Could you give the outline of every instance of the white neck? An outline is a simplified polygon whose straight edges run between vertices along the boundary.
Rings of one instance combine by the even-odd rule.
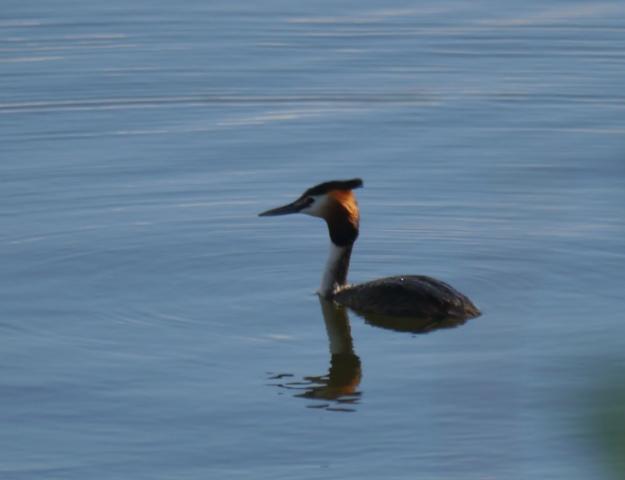
[[[319,291],[320,295],[326,298],[331,298],[338,288],[346,285],[347,279],[347,273],[352,249],[352,245],[340,247],[331,242],[330,245],[330,250],[322,280],[321,286]]]

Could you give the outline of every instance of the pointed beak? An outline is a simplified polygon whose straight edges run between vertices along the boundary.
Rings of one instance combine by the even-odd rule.
[[[267,216],[276,216],[289,214],[298,213],[303,209],[310,205],[309,199],[300,198],[295,201],[286,205],[265,211],[258,215],[262,217]]]

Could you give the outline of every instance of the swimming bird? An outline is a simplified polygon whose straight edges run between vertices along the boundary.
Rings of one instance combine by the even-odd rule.
[[[357,313],[439,320],[472,318],[480,315],[478,308],[465,296],[446,283],[428,276],[418,275],[403,275],[387,277],[360,284],[351,285],[346,282],[352,250],[359,233],[360,212],[353,190],[363,186],[362,179],[356,178],[347,180],[337,180],[325,182],[308,189],[292,203],[260,213],[261,217],[301,213],[321,218],[326,222],[330,238],[330,251],[318,293],[322,297],[355,310]]]

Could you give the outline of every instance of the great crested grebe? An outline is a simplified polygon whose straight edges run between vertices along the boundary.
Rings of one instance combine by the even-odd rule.
[[[347,285],[347,275],[351,253],[359,232],[359,211],[355,196],[351,190],[364,186],[362,180],[358,179],[340,180],[325,182],[308,189],[296,200],[289,204],[260,213],[259,216],[273,216],[297,213],[302,213],[321,218],[326,221],[331,241],[330,250],[319,293],[323,297],[353,309],[358,313],[434,319],[441,320],[449,318],[466,319],[479,316],[480,312],[469,299],[446,283],[427,276],[415,275],[404,275],[387,277],[356,285]]]

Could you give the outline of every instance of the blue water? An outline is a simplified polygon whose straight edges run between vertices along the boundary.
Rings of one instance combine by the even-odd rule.
[[[441,479],[558,479],[621,478],[605,453],[610,448],[595,425],[597,392],[623,386],[625,313],[625,4],[621,2],[403,2],[263,2],[189,1],[29,2],[4,0],[0,20],[0,472],[1,479],[290,479],[294,478]],[[324,391],[331,362],[325,320],[316,295],[328,243],[324,225],[305,216],[258,218],[256,213],[289,201],[319,181],[362,176],[366,188],[356,191],[362,212],[361,234],[352,258],[351,281],[402,273],[428,274],[447,281],[476,301],[484,315],[459,327],[418,335],[377,328],[350,312],[349,320],[353,373],[350,391]]]

